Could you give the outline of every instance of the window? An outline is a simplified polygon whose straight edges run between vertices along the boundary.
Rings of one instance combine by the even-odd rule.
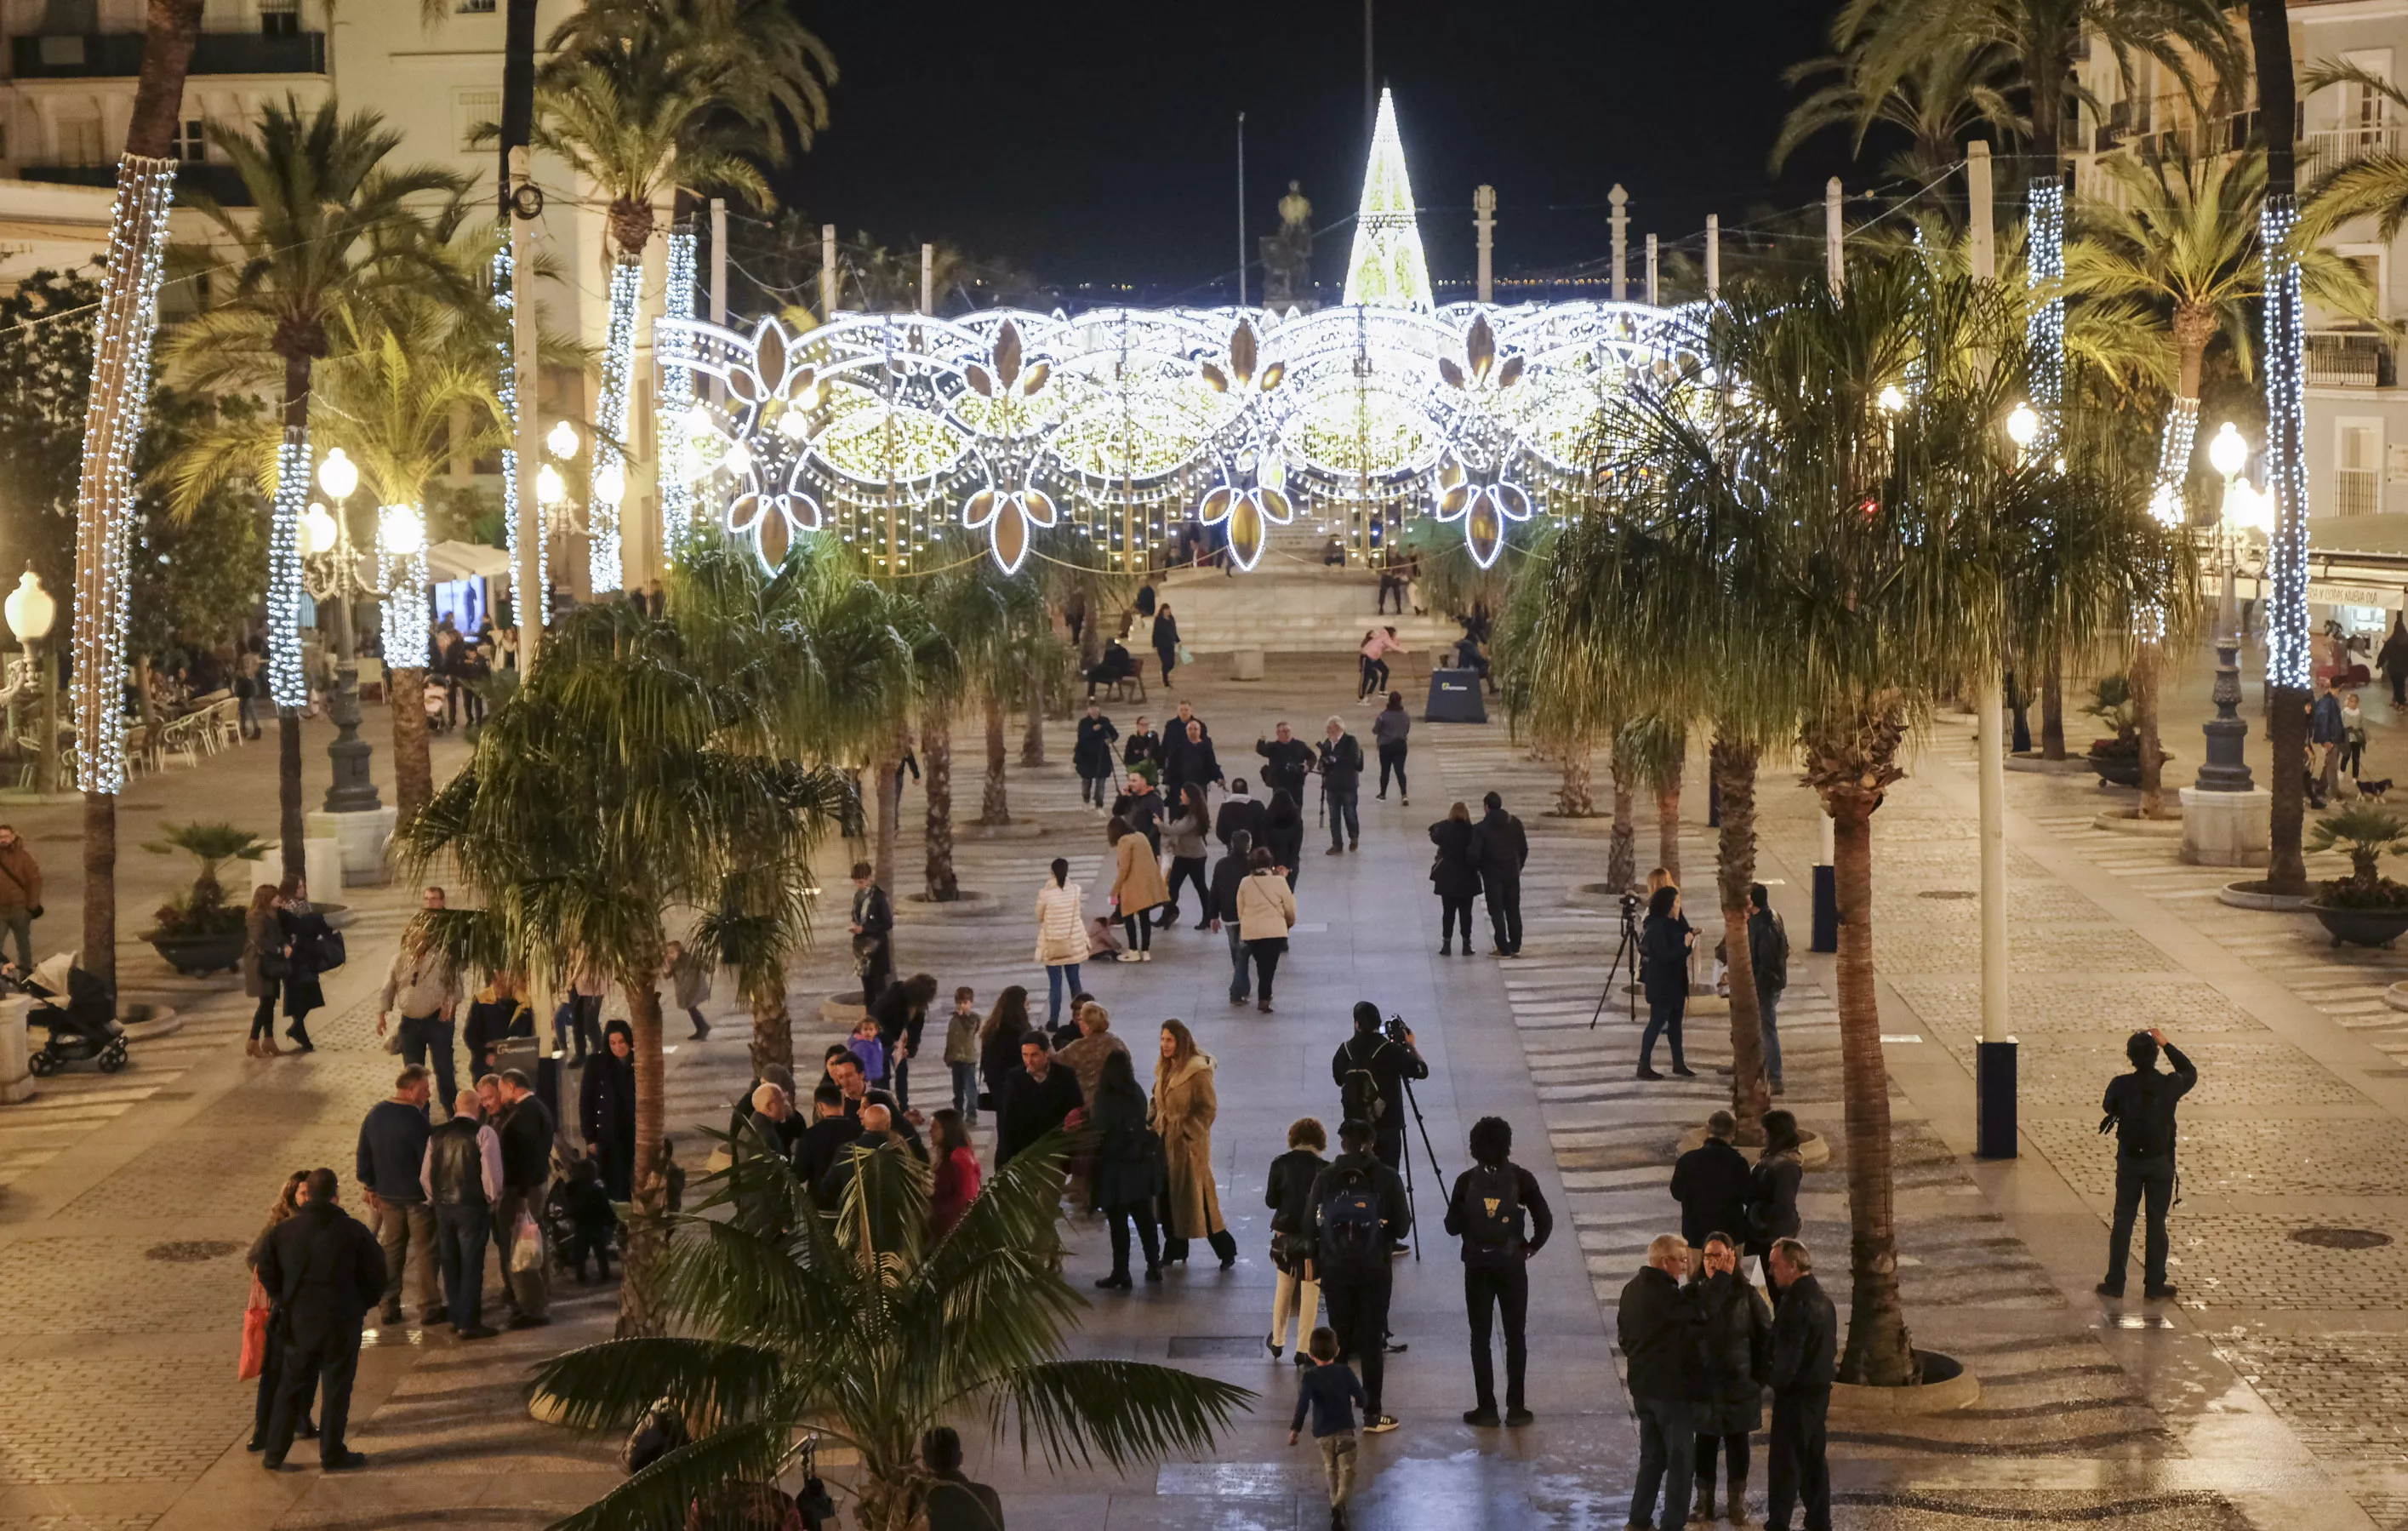
[[[207,142],[204,119],[185,119],[179,125],[176,138],[175,158],[183,164],[200,164],[205,160]]]
[[[260,0],[261,31],[264,36],[282,37],[298,36],[300,30],[300,22],[298,0]]]
[[[57,126],[60,164],[70,166],[88,166],[102,164],[101,125],[96,117],[62,119]]]
[[[480,145],[474,140],[478,128],[498,122],[501,107],[501,92],[497,89],[464,89],[453,92],[453,129],[456,151],[464,154],[486,151],[490,144]]]
[[[2381,506],[2380,469],[2383,459],[2381,422],[2377,420],[2343,420],[2337,422],[2334,513],[2341,516],[2362,516],[2375,514]]]
[[[459,0],[456,9],[458,14],[494,14],[496,8],[495,0]]]

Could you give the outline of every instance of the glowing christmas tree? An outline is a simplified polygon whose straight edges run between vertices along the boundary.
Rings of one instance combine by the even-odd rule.
[[[1343,299],[1345,304],[1429,309],[1434,307],[1432,290],[1417,225],[1415,209],[1390,93],[1383,88],[1364,182]]]

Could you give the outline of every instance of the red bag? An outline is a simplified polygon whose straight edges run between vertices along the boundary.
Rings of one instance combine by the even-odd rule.
[[[254,1276],[251,1285],[251,1296],[244,1314],[244,1329],[238,1363],[238,1379],[244,1381],[255,1380],[261,1375],[266,1352],[271,1308],[263,1288]]]

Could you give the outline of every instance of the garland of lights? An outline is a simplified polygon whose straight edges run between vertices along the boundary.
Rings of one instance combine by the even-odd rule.
[[[658,392],[655,437],[660,444],[659,493],[664,553],[673,564],[695,522],[697,499],[687,465],[687,414],[695,398],[695,373],[684,362],[687,332],[677,327],[663,328],[655,323],[654,347],[663,372]],[[672,228],[667,240],[664,318],[688,321],[694,317],[697,271],[697,235],[689,223]]]
[[[2028,321],[2030,403],[2042,424],[2029,451],[2041,454],[2054,454],[2060,424],[2065,367],[2065,302],[2063,297],[2065,207],[2063,187],[2053,176],[2035,180],[2029,187],[2028,204],[2028,279],[2030,289],[2046,293],[2044,300],[2034,307]]]
[[[502,242],[492,264],[494,302],[500,318],[499,363],[497,393],[506,438],[501,451],[502,508],[512,580],[519,577],[518,471],[517,459],[518,399],[515,374],[514,342],[511,328],[516,303],[514,268],[509,245],[507,219]]]
[[[144,431],[149,395],[150,343],[154,333],[177,163],[128,154],[120,160],[100,303],[78,497],[77,590],[74,630],[78,781],[85,792],[114,794],[124,785],[122,682],[134,494],[134,457]]]
[[[2303,446],[2304,314],[2300,265],[2292,243],[2298,214],[2296,199],[2287,193],[2268,193],[2262,207],[2260,236],[2264,264],[2264,318],[2263,362],[2268,426],[2263,460],[2265,492],[2272,496],[2274,513],[2269,552],[2268,680],[2273,686],[2307,690],[2313,682],[2307,608],[2307,485]]]
[[[266,673],[270,696],[280,708],[302,708],[308,703],[299,633],[304,578],[301,536],[302,519],[308,500],[312,461],[306,426],[287,426],[278,452],[277,477],[269,539],[266,641],[268,649]]]
[[[608,319],[595,430],[588,515],[590,587],[596,595],[618,591],[622,584],[621,504],[626,491],[624,442],[628,417],[638,304],[641,279],[641,262],[623,257],[613,264],[609,284]]]
[[[2152,517],[2164,526],[2179,526],[2186,518],[2184,489],[2195,440],[2200,406],[2198,398],[2176,396],[2170,407],[2161,441],[2161,450],[2149,507]]]
[[[412,553],[400,556],[390,551],[380,532],[379,551],[379,585],[385,594],[381,602],[382,661],[389,668],[429,668],[430,646],[427,617],[428,564],[422,534]],[[380,512],[380,528],[387,511],[402,508],[424,521],[422,507],[388,507]]]

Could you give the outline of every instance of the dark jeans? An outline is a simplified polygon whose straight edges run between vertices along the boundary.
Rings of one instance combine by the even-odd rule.
[[[1472,896],[1468,894],[1459,897],[1441,894],[1441,926],[1442,945],[1451,947],[1458,921],[1464,948],[1468,952],[1473,946]]]
[[[553,1024],[554,1051],[560,1051],[574,1043],[574,1061],[582,1061],[589,1048],[599,1053],[602,1048],[599,1025],[600,996],[572,995],[562,1002],[555,1011]]]
[[[1271,1004],[1274,975],[1281,957],[1288,948],[1288,938],[1283,937],[1249,940],[1245,944],[1254,960],[1257,980],[1257,996],[1259,1004]]]
[[[1153,926],[1152,912],[1151,909],[1121,916],[1127,946],[1133,952],[1150,950]]]
[[[1107,807],[1110,801],[1109,792],[1110,776],[1088,776],[1082,774],[1081,779],[1082,801],[1083,805],[1091,802],[1097,807]]]
[[[1384,1368],[1384,1347],[1393,1281],[1386,1274],[1369,1283],[1341,1283],[1324,1281],[1321,1287],[1328,1324],[1339,1341],[1339,1361],[1357,1363],[1366,1395],[1366,1423],[1380,1417]]]
[[[1642,1035],[1639,1066],[1643,1069],[1650,1066],[1655,1045],[1659,1036],[1669,1038],[1673,1066],[1677,1069],[1685,1066],[1682,1028],[1686,996],[1678,995],[1667,1000],[1649,999],[1649,1018]]]
[[[1768,1506],[1765,1524],[1771,1531],[1789,1531],[1791,1505],[1803,1498],[1805,1531],[1831,1531],[1830,1490],[1826,1455],[1826,1427],[1831,1388],[1826,1387],[1774,1391],[1768,1454]]]
[[[1148,1200],[1105,1208],[1109,1223],[1113,1275],[1126,1275],[1129,1268],[1132,1223],[1143,1251],[1148,1269],[1155,1269],[1161,1262],[1160,1241],[1152,1201]]]
[[[437,1206],[440,1269],[450,1322],[456,1332],[480,1324],[484,1259],[492,1230],[492,1210],[484,1205],[454,1204]]]
[[[298,1421],[305,1416],[311,1390],[321,1389],[319,1452],[322,1463],[343,1454],[351,1395],[356,1372],[362,1335],[357,1324],[341,1332],[305,1342],[290,1339],[283,1341],[278,1396],[271,1414],[264,1449],[266,1461],[280,1463],[288,1453]]]
[[[1496,1408],[1491,1344],[1492,1313],[1501,1307],[1507,1375],[1506,1406],[1510,1410],[1524,1408],[1526,1361],[1526,1323],[1528,1287],[1526,1266],[1518,1259],[1509,1266],[1497,1267],[1465,1265],[1463,1271],[1476,1405],[1484,1410]]]
[[[1231,1002],[1241,1002],[1251,997],[1250,951],[1242,937],[1240,924],[1235,920],[1224,922],[1224,925],[1232,963],[1232,974],[1228,993]]]
[[[1522,942],[1522,925],[1519,900],[1518,878],[1489,877],[1484,879],[1484,888],[1497,950],[1509,955],[1519,952]]]
[[[1160,665],[1163,685],[1167,688],[1171,684],[1171,676],[1177,663],[1176,652],[1172,650],[1156,650]]]
[[[2408,707],[2408,667],[2391,672],[2388,677],[2393,705],[2397,707]]]
[[[1407,744],[1403,739],[1380,743],[1377,750],[1380,767],[1379,796],[1385,798],[1392,770],[1400,797],[1409,796],[1410,789],[1406,780]]]
[[[1639,1397],[1631,1402],[1640,1426],[1640,1459],[1627,1519],[1630,1524],[1673,1531],[1687,1523],[1694,1468],[1694,1404],[1683,1399]],[[1659,1487],[1664,1500],[1662,1516],[1655,1514]]]
[[[2119,1288],[2126,1282],[2129,1245],[2136,1215],[2145,1197],[2144,1281],[2149,1288],[2165,1285],[2168,1251],[2167,1217],[2175,1183],[2175,1166],[2171,1156],[2140,1158],[2119,1156],[2116,1163],[2116,1190],[2106,1281]]]
[[[1349,840],[1359,841],[1359,819],[1357,813],[1358,788],[1349,788],[1341,790],[1333,788],[1326,791],[1326,809],[1333,848],[1342,850]]]
[[[949,1065],[952,1085],[953,1109],[962,1114],[967,1122],[976,1122],[980,1081],[976,1063],[954,1062]]]
[[[405,1064],[416,1066],[429,1065],[430,1057],[437,1088],[437,1098],[449,1117],[456,1094],[453,1049],[454,1023],[441,1019],[439,1014],[417,1017],[404,1015],[398,1026]]]
[[[1211,901],[1205,876],[1206,857],[1186,857],[1173,855],[1168,881],[1169,907],[1163,914],[1164,928],[1169,928],[1175,919],[1182,881],[1193,881],[1198,906],[1199,923],[1211,920]]]
[[[1709,1484],[1713,1477],[1718,1452],[1727,1462],[1732,1502],[1736,1504],[1748,1474],[1750,1463],[1749,1437],[1744,1433],[1723,1436],[1701,1434],[1696,1437],[1695,1475],[1700,1486]]]
[[[255,1395],[253,1438],[264,1445],[267,1438],[275,1404],[280,1390],[286,1347],[271,1325],[265,1350]],[[300,1405],[296,1430],[315,1430],[308,1421],[310,1397],[305,1395]]]
[[[696,1039],[706,1036],[710,1025],[697,1006],[686,1006],[684,1010],[695,1027],[693,1035]]]
[[[280,993],[280,980],[263,976],[261,995],[256,1006],[250,1032],[250,1041],[273,1040],[275,1014]]]
[[[1387,688],[1389,670],[1383,662],[1358,655],[1358,700]]]

